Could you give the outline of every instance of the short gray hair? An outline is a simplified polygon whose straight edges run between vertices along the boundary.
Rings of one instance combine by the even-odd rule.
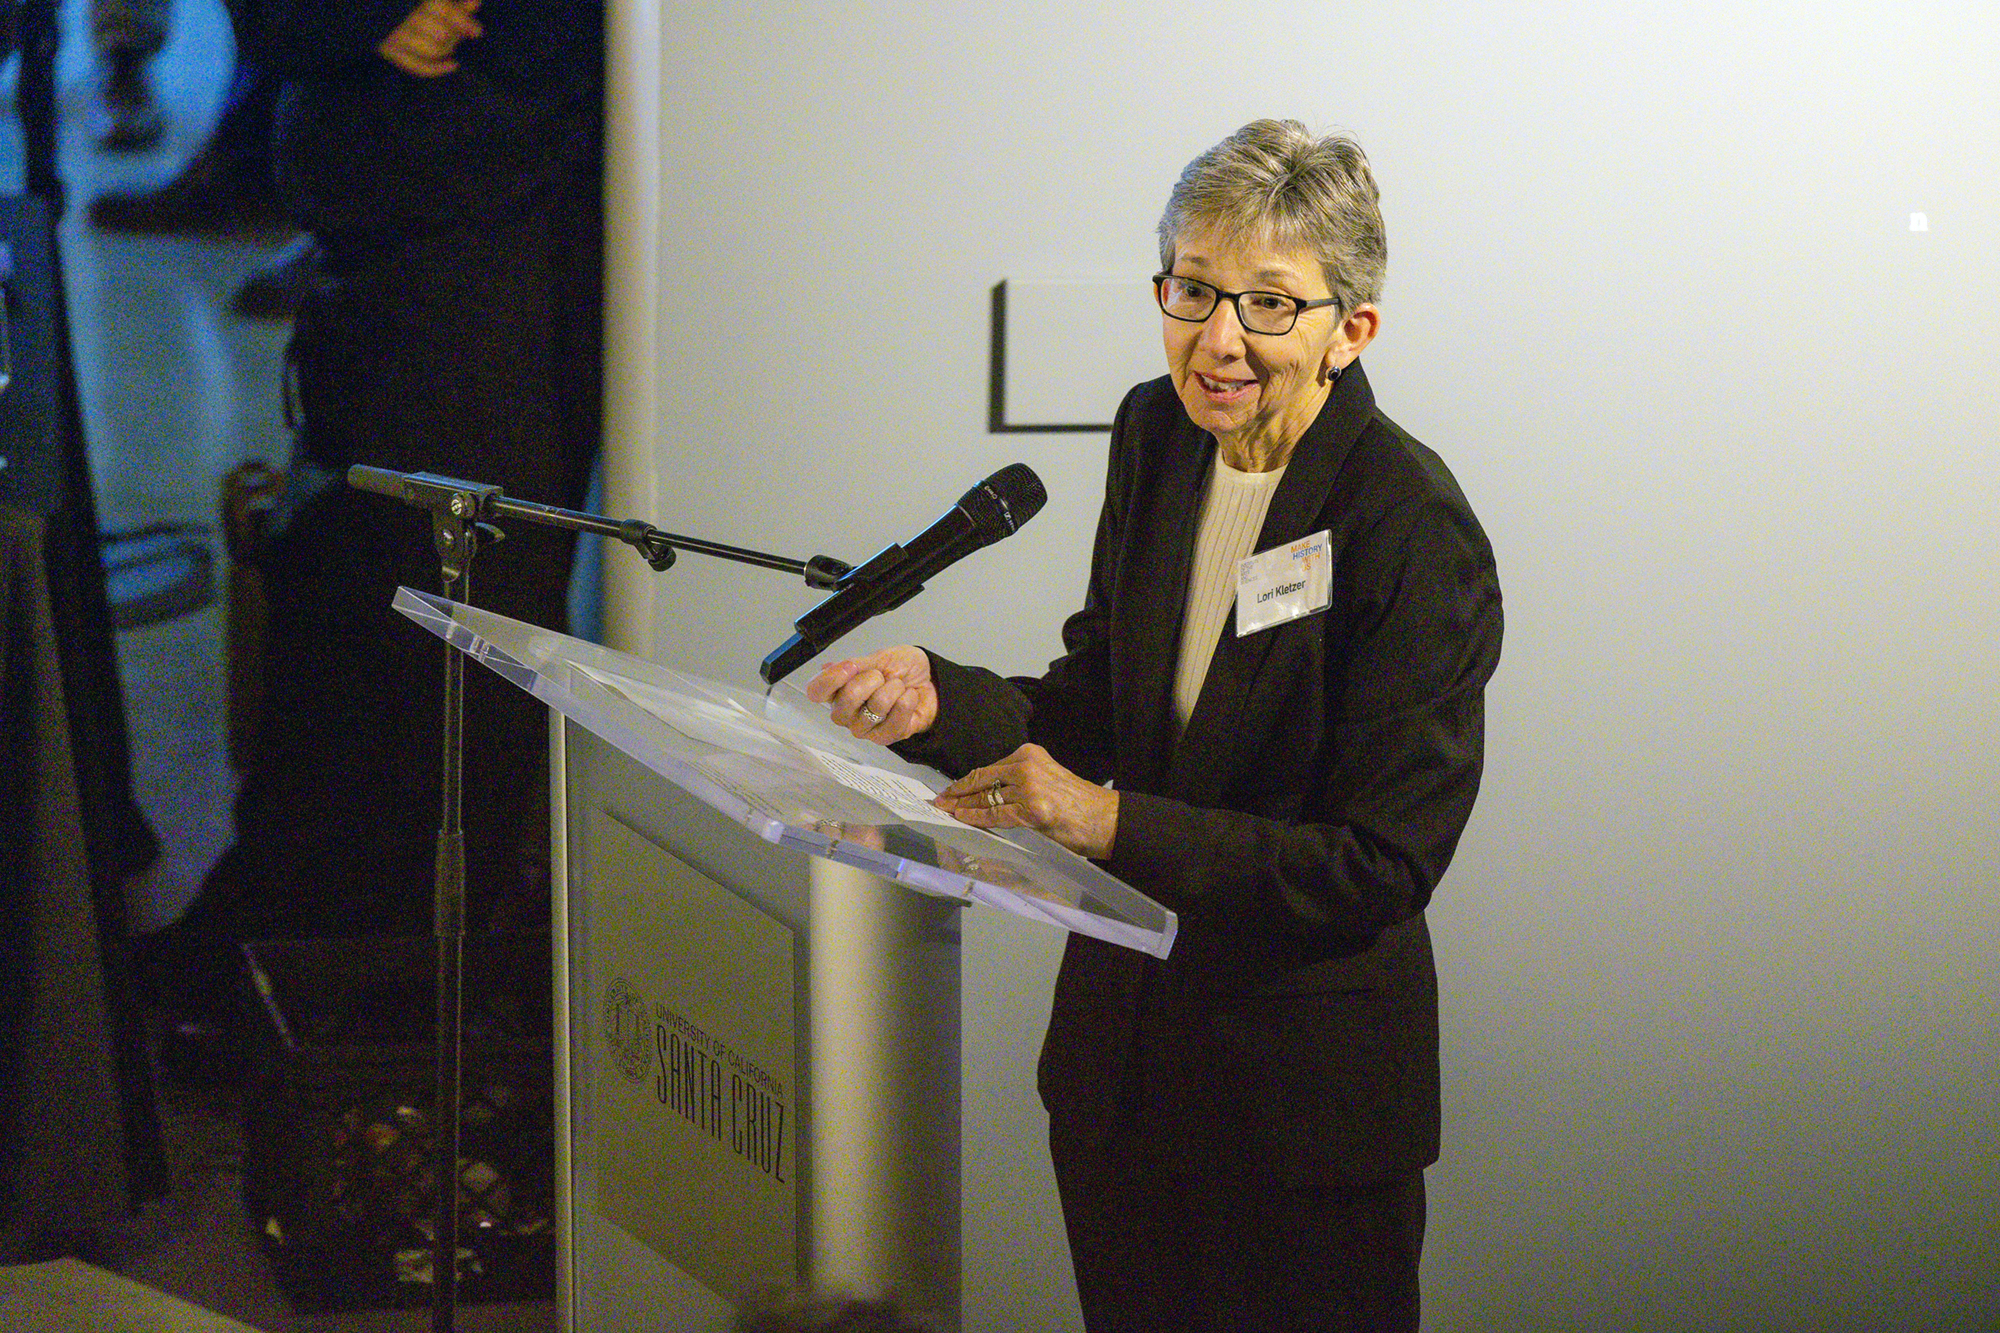
[[[1243,127],[1190,162],[1173,188],[1159,224],[1161,267],[1171,269],[1180,237],[1211,231],[1228,240],[1263,242],[1282,250],[1302,250],[1319,258],[1329,290],[1345,313],[1363,303],[1379,300],[1386,273],[1386,236],[1379,209],[1379,190],[1363,150],[1351,139],[1336,135],[1316,137],[1299,121],[1262,119]]]

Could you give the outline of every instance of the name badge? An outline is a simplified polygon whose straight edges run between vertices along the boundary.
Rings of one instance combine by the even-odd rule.
[[[1236,602],[1236,634],[1241,637],[1329,608],[1331,587],[1330,530],[1324,530],[1299,541],[1245,558],[1240,564]]]

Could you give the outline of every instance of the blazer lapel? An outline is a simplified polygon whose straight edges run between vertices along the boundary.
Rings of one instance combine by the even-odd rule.
[[[1228,616],[1190,722],[1173,750],[1167,791],[1197,806],[1217,806],[1229,780],[1243,761],[1240,719],[1245,715],[1247,700],[1279,631],[1274,627],[1240,639],[1235,633],[1233,612]],[[1254,550],[1259,553],[1310,536],[1316,529],[1348,453],[1373,411],[1373,397],[1358,361],[1344,371],[1332,394],[1295,449],[1273,498]],[[1192,522],[1188,523],[1187,550],[1178,571],[1184,600],[1194,535]],[[1175,617],[1175,637],[1164,660],[1176,661],[1180,618]]]
[[[1141,482],[1132,499],[1132,520],[1147,537],[1135,545],[1138,558],[1125,573],[1120,598],[1118,644],[1124,655],[1118,664],[1117,733],[1120,738],[1122,785],[1163,794],[1173,746],[1172,689],[1182,630],[1203,480],[1215,446],[1212,438],[1193,424],[1175,403],[1176,416],[1156,475]]]

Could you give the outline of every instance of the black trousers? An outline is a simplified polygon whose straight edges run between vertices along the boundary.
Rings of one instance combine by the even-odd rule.
[[[1133,1127],[1123,1134],[1068,1133],[1059,1124],[1051,1133],[1051,1145],[1086,1330],[1097,1333],[1416,1333],[1420,1312],[1419,1261],[1427,1215],[1421,1170],[1362,1188],[1333,1188],[1317,1182],[1284,1179],[1262,1166],[1250,1167],[1193,1139]]]

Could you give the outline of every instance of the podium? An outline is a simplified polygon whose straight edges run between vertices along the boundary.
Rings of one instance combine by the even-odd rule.
[[[727,1329],[741,1305],[781,1287],[895,1299],[939,1333],[959,1327],[959,911],[1001,909],[1162,957],[1173,947],[1175,914],[1033,831],[973,830],[923,803],[942,779],[836,727],[792,685],[757,695],[433,595],[402,588],[395,609],[550,706],[556,1015],[558,1305],[564,1329]]]

